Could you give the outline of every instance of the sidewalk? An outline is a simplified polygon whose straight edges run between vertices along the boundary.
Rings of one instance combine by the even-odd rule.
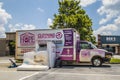
[[[9,59],[15,60],[14,59],[14,57],[12,56],[2,56],[4,57],[0,57],[0,63],[5,63],[3,62],[7,63],[5,62],[10,62]]]
[[[12,63],[8,60],[10,59],[14,60],[14,57],[12,56],[3,56],[5,57],[0,57],[0,71],[15,71],[16,69],[14,68],[10,69],[12,68],[8,68],[11,64]]]
[[[120,59],[120,55],[113,55],[113,58]]]
[[[14,56],[0,56],[0,60],[5,60],[10,58],[14,59]]]

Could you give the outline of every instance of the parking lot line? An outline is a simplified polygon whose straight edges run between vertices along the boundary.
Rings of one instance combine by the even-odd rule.
[[[101,73],[97,74],[93,73],[89,74],[85,73],[69,73],[63,72],[65,73],[61,72],[39,72],[35,73],[32,75],[27,77],[29,77],[33,76],[37,74],[41,74],[48,73],[49,75],[52,74],[65,75],[83,75],[96,76],[120,76],[120,74],[114,74],[116,75],[110,74],[105,74]]]
[[[115,76],[113,77],[118,76],[120,76],[120,74],[114,74],[116,75],[110,74],[105,74],[101,73],[97,74],[93,73],[89,74],[85,73],[69,73],[63,72],[65,73],[61,72],[38,72],[34,73],[31,75],[24,77],[23,78],[23,79],[22,78],[18,80],[23,80],[26,78],[28,78],[34,76],[38,74],[42,74],[47,73],[50,75],[55,75],[53,74],[62,75],[82,75],[85,76],[83,75],[96,76]]]
[[[39,74],[39,72],[36,72],[32,74],[21,78],[18,80],[24,80],[25,79],[33,76]]]
[[[63,73],[57,72],[52,72],[49,74],[53,74],[64,75],[81,75],[85,76],[83,75],[95,76],[120,76],[120,74],[118,75],[106,74],[101,74],[103,73],[99,74],[94,74],[96,73],[92,74],[94,73],[90,74],[85,73],[87,74],[83,73],[85,74],[81,73],[67,73],[63,72],[65,73],[61,72]]]
[[[1,70],[0,72],[17,72],[15,71],[3,71]]]
[[[69,75],[76,76],[93,76],[106,77],[111,77],[109,76],[114,77],[120,77],[120,75],[119,74],[115,75],[111,74],[99,74],[91,73],[93,74],[81,73],[71,73],[63,72],[65,73],[61,72],[38,72],[34,73],[28,76],[24,77],[18,80],[24,80],[28,78],[29,80],[30,77],[34,77],[35,75],[40,74],[48,73],[48,75],[67,75],[71,76]],[[46,77],[46,75],[43,76]],[[43,77],[42,76],[42,78],[43,78]]]

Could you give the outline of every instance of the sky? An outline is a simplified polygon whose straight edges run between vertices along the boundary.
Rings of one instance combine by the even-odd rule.
[[[50,25],[52,25],[53,20],[54,18],[54,14],[57,14],[58,12],[59,5],[58,4],[58,0],[0,0],[0,38],[4,38],[6,37],[5,32],[14,32],[17,30],[23,30],[40,29],[48,29]],[[92,20],[93,24],[92,26],[93,32],[93,33],[96,37],[98,34],[105,35],[120,35],[120,0],[81,0],[80,4],[78,5],[81,6],[83,8]]]

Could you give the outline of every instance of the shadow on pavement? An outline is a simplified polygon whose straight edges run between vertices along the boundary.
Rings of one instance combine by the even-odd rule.
[[[80,68],[111,68],[111,66],[109,65],[103,65],[99,67],[95,67],[91,65],[64,65],[60,68],[69,68],[67,69],[74,68],[78,67],[77,68],[79,67]]]

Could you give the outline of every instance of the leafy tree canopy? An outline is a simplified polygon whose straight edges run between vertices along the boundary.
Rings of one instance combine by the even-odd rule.
[[[80,4],[80,1],[78,0],[58,0],[59,5],[58,14],[54,14],[53,25],[49,26],[53,29],[56,29],[61,28],[59,29],[64,28],[75,28],[80,34],[80,39],[83,40],[91,41],[91,42],[95,43],[95,37],[93,35],[93,31],[91,25],[92,27],[92,21],[86,13],[87,12],[83,9],[82,8],[79,4]]]

